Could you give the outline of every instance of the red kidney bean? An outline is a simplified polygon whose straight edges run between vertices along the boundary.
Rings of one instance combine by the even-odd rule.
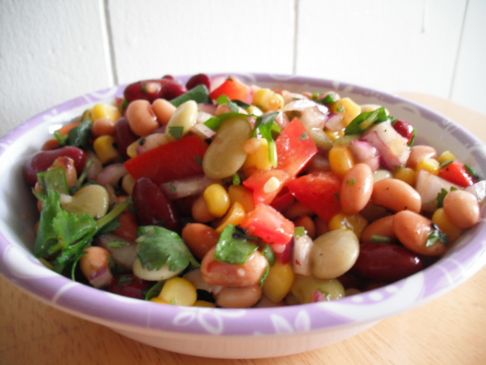
[[[126,118],[121,118],[115,125],[115,140],[117,147],[118,151],[124,158],[128,158],[126,151],[129,145],[138,139],[138,138],[132,131]]]
[[[168,81],[165,80],[141,80],[143,81],[138,81],[127,86],[124,91],[124,96],[127,101],[130,102],[134,100],[141,99],[147,100],[151,102],[160,97],[161,90],[164,83]]]
[[[398,120],[393,123],[393,125],[394,129],[403,137],[407,139],[408,145],[412,142],[415,135],[415,130],[413,126],[407,122],[399,120]]]
[[[174,209],[170,201],[166,197],[161,189],[153,181],[143,176],[136,181],[133,191],[133,199],[139,221],[143,225],[151,225],[160,224],[169,229],[176,229],[178,226],[178,218]]]
[[[175,80],[174,76],[170,75],[171,74],[167,74],[165,75],[160,79],[165,80]]]
[[[186,82],[186,86],[187,90],[189,90],[199,85],[205,85],[209,90],[210,88],[210,81],[209,77],[205,74],[204,73],[201,73],[194,75]]]
[[[424,266],[421,258],[404,248],[396,245],[371,243],[364,243],[360,245],[360,253],[354,268],[355,272],[362,276],[372,280],[390,282],[398,280],[413,274],[423,269]]]
[[[61,148],[38,152],[28,161],[24,167],[24,176],[28,184],[33,185],[37,182],[37,173],[47,170],[57,158],[63,156],[71,158],[74,162],[78,175],[83,171],[86,161],[87,155],[82,149],[71,146],[67,146]]]
[[[183,94],[187,91],[185,87],[176,81],[170,80],[163,82],[162,88],[159,94],[159,97],[167,100],[171,100]]]
[[[120,276],[116,276],[112,283],[108,288],[108,291],[124,296],[140,299],[144,298],[146,290],[150,287],[150,283],[136,277],[132,275],[122,275]]]

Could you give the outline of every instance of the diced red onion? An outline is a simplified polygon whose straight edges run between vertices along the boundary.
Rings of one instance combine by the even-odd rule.
[[[169,199],[173,200],[182,198],[198,194],[202,192],[205,188],[215,181],[204,176],[199,176],[190,178],[181,180],[175,180],[168,182],[162,184],[161,186],[164,192]]]
[[[486,199],[486,180],[482,180],[466,188],[465,190],[473,194],[477,199],[479,203]]]
[[[93,287],[98,288],[105,287],[111,284],[113,277],[109,268],[110,267],[106,267],[101,270],[95,274],[96,275],[91,278],[89,278],[89,282]]]
[[[360,162],[368,164],[372,170],[372,171],[376,171],[379,167],[379,154],[377,149],[368,142],[359,140],[352,140],[349,146],[352,153],[358,162]]]
[[[102,185],[109,185],[114,186],[118,183],[121,178],[127,174],[127,171],[122,163],[116,163],[107,166],[100,172],[96,178],[97,182]]]
[[[114,262],[124,269],[130,271],[137,256],[137,246],[135,242],[127,241],[113,234],[105,234],[98,236],[96,240],[99,245],[105,248],[109,251]],[[112,247],[109,243],[114,242],[126,243],[127,244],[120,247]]]
[[[331,114],[328,118],[325,124],[326,128],[332,131],[339,131],[343,129],[344,128],[343,119],[344,118],[343,114],[337,113],[335,114]]]
[[[313,241],[308,235],[304,235],[299,237],[294,238],[293,259],[292,258],[293,269],[296,274],[304,275],[308,276],[311,275],[310,262],[310,253],[313,245]]]

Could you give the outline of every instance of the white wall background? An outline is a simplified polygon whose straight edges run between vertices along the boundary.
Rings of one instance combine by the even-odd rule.
[[[0,135],[28,117],[58,103],[81,94],[118,83],[170,74],[224,71],[246,71],[299,74],[338,79],[392,91],[414,91],[436,95],[486,113],[486,0],[480,0],[250,0],[151,0],[141,1],[119,0],[22,0],[0,0]]]

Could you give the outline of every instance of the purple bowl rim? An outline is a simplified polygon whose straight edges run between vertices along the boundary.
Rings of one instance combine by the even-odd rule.
[[[182,333],[207,334],[195,325],[172,327],[166,325],[181,311],[191,312],[196,315],[200,311],[209,312],[235,314],[242,313],[239,309],[205,308],[170,306],[163,306],[153,303],[136,299],[124,298],[121,302],[114,293],[107,297],[106,292],[81,284],[75,284],[70,280],[58,274],[54,274],[55,280],[20,279],[15,277],[1,265],[0,270],[10,281],[47,302],[70,312],[80,313],[83,317],[119,325],[156,330],[165,330]],[[338,302],[318,303],[291,306],[264,308],[254,308],[243,310],[247,314],[224,319],[230,323],[230,331],[223,334],[234,335],[253,335],[260,329],[261,319],[274,315],[282,315],[288,318],[295,318],[301,310],[307,310],[315,313],[318,309],[321,316],[325,313],[325,307],[340,304],[352,304],[353,299],[375,294],[381,295],[386,294],[387,288],[401,286],[418,275],[436,275],[435,267],[440,261],[421,272],[391,284],[366,292],[342,299]],[[231,75],[242,78],[250,77],[257,82],[269,83],[288,82],[296,84],[308,83],[312,86],[321,87],[326,84],[347,88],[352,88],[352,92],[382,98],[412,105],[424,114],[425,118],[435,122],[448,119],[426,107],[401,97],[379,90],[350,83],[315,77],[278,74],[250,73],[246,74],[227,72],[210,74],[210,78]],[[66,113],[75,108],[94,103],[99,100],[90,100],[91,92],[59,104],[33,116],[10,131],[0,138],[0,144],[9,140],[14,141],[19,139],[30,129],[47,122],[41,118],[48,115],[54,110],[61,110]],[[452,289],[477,272],[486,264],[484,259],[480,264],[469,269],[466,275],[460,275],[458,270],[449,273],[453,283],[439,285],[418,300],[411,306],[397,309],[394,314],[429,300]],[[340,326],[376,321],[391,314],[379,315],[374,313],[357,320],[342,319],[331,323],[324,321],[311,330],[327,329]],[[73,307],[58,302],[54,303],[48,292],[68,286],[66,292]],[[458,137],[476,144],[484,144],[460,125],[454,123]],[[86,296],[82,305],[77,307],[73,300],[69,295],[71,288],[81,288]],[[462,247],[456,254],[465,251],[472,251],[472,243],[486,239],[486,227],[482,227],[469,244]],[[14,243],[9,241],[0,230],[0,259]],[[159,316],[156,320],[149,324],[137,314],[144,312]],[[115,90],[120,91],[125,84],[95,91],[96,94],[103,94]],[[106,304],[110,304],[119,311],[107,319]],[[8,146],[5,150],[0,150],[0,158],[8,150]],[[188,76],[176,76],[181,80],[187,79]],[[473,255],[466,255],[466,259],[472,260]],[[295,332],[309,332],[297,328]]]

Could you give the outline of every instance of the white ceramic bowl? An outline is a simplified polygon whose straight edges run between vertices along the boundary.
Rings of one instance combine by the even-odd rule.
[[[88,94],[61,104],[33,117],[0,139],[0,271],[15,284],[39,299],[59,309],[108,327],[138,341],[163,349],[200,356],[228,358],[253,358],[286,355],[313,349],[341,340],[362,331],[382,319],[425,302],[455,287],[478,271],[486,262],[486,226],[484,208],[481,223],[467,232],[441,260],[421,272],[384,287],[336,301],[275,308],[227,309],[167,306],[120,296],[92,288],[65,278],[44,267],[30,252],[34,241],[35,208],[33,198],[23,180],[21,169],[27,157],[37,151],[53,130],[91,105],[100,101],[111,101],[124,90],[121,86]],[[285,88],[297,91],[334,90],[361,103],[381,104],[387,106],[393,115],[415,125],[420,140],[426,141],[440,150],[451,149],[465,162],[477,167],[482,176],[486,176],[486,147],[468,132],[450,121],[412,102],[374,90],[334,81],[281,75],[245,74],[240,76],[245,82]]]

